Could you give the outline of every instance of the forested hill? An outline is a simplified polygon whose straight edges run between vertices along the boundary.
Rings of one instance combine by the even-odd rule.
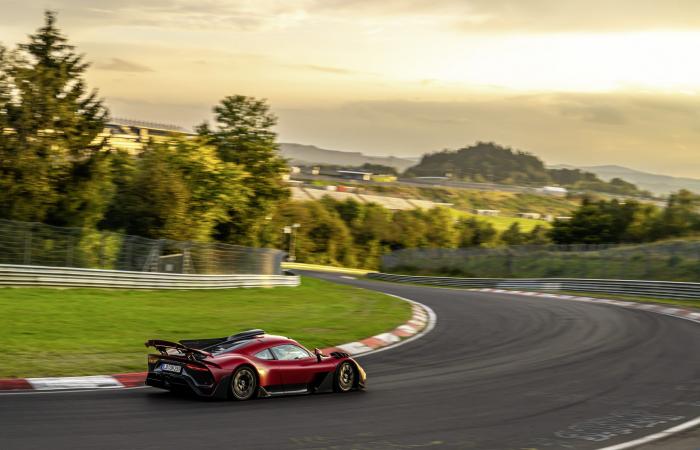
[[[576,189],[604,192],[623,195],[649,195],[649,193],[638,189],[635,185],[618,178],[614,178],[608,182],[601,180],[597,175],[577,169],[547,169],[542,160],[532,154],[507,148],[494,143],[479,142],[474,145],[456,150],[448,150],[424,155],[419,164],[408,169],[404,175],[413,177],[428,176],[445,176],[467,181],[540,186],[554,184]]]
[[[543,162],[533,155],[524,152],[516,151],[491,143],[480,142],[475,145],[454,151],[447,150],[440,152],[424,155],[419,164],[407,170],[407,175],[418,176],[450,176],[454,178],[478,182],[493,182],[509,184],[518,184],[545,183],[549,181],[549,176]]]

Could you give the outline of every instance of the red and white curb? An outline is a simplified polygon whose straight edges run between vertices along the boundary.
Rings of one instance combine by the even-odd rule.
[[[501,289],[485,288],[480,289],[471,289],[474,291],[505,294],[510,294],[523,296],[553,298],[580,302],[613,305],[631,309],[643,310],[656,313],[680,318],[700,323],[700,312],[685,309],[676,307],[672,307],[656,304],[607,299],[603,298],[597,298],[548,293],[544,292],[522,291]]]
[[[121,374],[65,377],[23,378],[7,379],[0,379],[0,393],[52,391],[66,391],[131,388],[144,386],[146,372]],[[417,302],[400,297],[394,296],[411,304],[412,316],[410,320],[391,331],[379,334],[362,340],[322,349],[323,353],[328,354],[334,351],[342,351],[354,356],[362,356],[391,348],[407,343],[424,335],[434,328],[436,321],[436,315],[430,308]]]
[[[336,346],[331,348],[323,349],[324,354],[334,351],[340,351],[345,352],[353,356],[363,356],[403,344],[422,336],[434,328],[436,321],[436,315],[430,308],[417,302],[393,295],[392,296],[411,303],[412,313],[411,319],[407,322],[391,331],[379,334],[362,340]]]

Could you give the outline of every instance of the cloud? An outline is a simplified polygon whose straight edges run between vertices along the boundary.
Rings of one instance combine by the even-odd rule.
[[[615,107],[608,105],[592,105],[567,103],[560,106],[560,110],[563,116],[577,118],[589,122],[607,125],[621,125],[627,122],[624,113]]]
[[[191,29],[252,31],[261,29],[286,28],[308,23],[317,24],[358,23],[358,18],[362,21],[397,21],[410,17],[439,30],[452,30],[471,33],[616,31],[671,30],[700,30],[700,3],[696,0],[669,0],[663,1],[629,0],[439,0],[282,0],[150,0],[145,2],[136,0],[50,0],[48,6],[61,12],[70,22],[96,26],[110,25],[163,28],[187,27]],[[25,21],[30,7],[13,0],[0,0],[0,5],[8,3],[2,10],[10,12],[0,17],[0,23],[10,23],[19,16]],[[32,5],[31,10],[37,10],[38,6]]]
[[[104,63],[99,63],[95,65],[96,69],[111,71],[126,72],[138,73],[149,72],[153,72],[153,69],[143,65],[118,58],[111,58],[110,62]]]
[[[643,1],[635,0],[443,0],[439,2],[431,0],[318,0],[314,6],[315,10],[325,12],[342,11],[355,15],[392,17],[399,16],[419,16],[423,18],[441,19],[452,24],[453,29],[466,32],[516,32],[621,31],[671,29],[700,29],[700,3],[695,0]]]
[[[213,30],[217,29],[251,31],[277,25],[292,24],[304,19],[303,8],[289,2],[278,0],[201,0],[194,2],[187,0],[121,0],[117,2],[106,0],[52,0],[49,7],[57,10],[64,16],[69,17],[71,22],[86,26],[95,25],[102,27],[108,25],[163,28],[182,28]]]
[[[278,109],[280,138],[287,142],[310,143],[324,147],[360,151],[370,154],[391,154],[399,156],[413,156],[446,148],[458,148],[479,141],[492,141],[537,154],[549,163],[567,163],[577,165],[617,164],[680,175],[692,175],[700,172],[700,160],[694,152],[687,149],[700,146],[700,129],[695,111],[700,111],[700,98],[644,94],[579,94],[559,93],[495,97],[476,97],[471,101],[372,101],[350,102],[334,108],[296,108],[292,110]],[[653,108],[658,103],[664,108]]]
[[[324,66],[309,64],[305,64],[303,65],[291,65],[291,67],[296,67],[310,70],[319,72],[344,75],[356,74],[358,72],[348,69],[334,67]]]
[[[327,66],[314,64],[283,64],[278,62],[277,64],[290,68],[310,71],[328,74],[337,75],[357,75],[361,74],[366,75],[375,75],[365,72],[363,72],[345,68],[331,66]]]
[[[554,0],[531,0],[526,2],[514,0],[473,0],[468,3],[471,7],[466,17],[455,21],[456,29],[467,32],[573,32],[586,31],[601,32],[667,30],[691,30],[700,28],[700,3],[694,0],[674,0],[663,2],[649,2],[634,0],[570,0],[566,1]],[[482,20],[471,20],[480,16]]]

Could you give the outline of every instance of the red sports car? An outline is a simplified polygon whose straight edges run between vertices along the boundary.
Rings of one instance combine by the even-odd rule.
[[[153,347],[160,353],[148,355],[148,368],[147,385],[170,390],[189,390],[200,396],[246,400],[259,396],[264,397],[282,395],[322,392],[344,392],[365,387],[366,375],[361,366],[346,353],[334,352],[326,356],[317,349],[312,353],[294,340],[285,337],[268,335],[263,330],[255,329],[223,338],[194,340],[184,340],[177,343],[159,340],[146,341],[146,347]]]

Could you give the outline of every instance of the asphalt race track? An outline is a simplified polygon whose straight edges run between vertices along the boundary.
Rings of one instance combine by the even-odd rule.
[[[0,449],[198,449],[202,448],[347,449],[595,449],[643,437],[700,416],[700,326],[684,320],[610,306],[577,303],[553,299],[521,297],[347,279],[334,275],[317,275],[340,282],[385,291],[421,302],[434,309],[438,319],[436,328],[424,337],[400,347],[359,358],[369,375],[367,392],[266,399],[243,403],[202,401],[149,388],[107,391],[18,394],[0,396]]]

